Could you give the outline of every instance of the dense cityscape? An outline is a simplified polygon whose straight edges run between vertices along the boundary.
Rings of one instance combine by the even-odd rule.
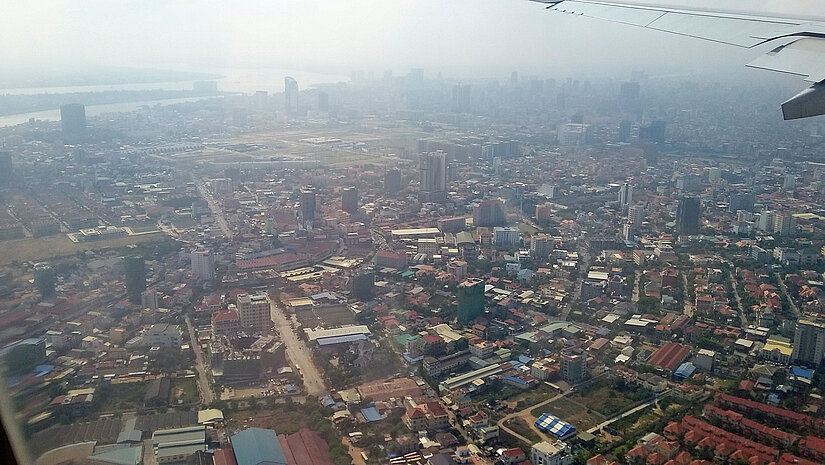
[[[609,82],[511,74],[507,80],[459,80],[414,68],[402,74],[353,72],[350,81],[307,87],[287,76],[283,92],[227,93],[213,80],[163,98],[196,97],[184,102],[87,117],[87,105],[119,98],[89,93],[14,99],[24,109],[60,104],[60,121],[36,120],[0,129],[0,342],[7,393],[32,457],[39,464],[137,465],[174,464],[223,465],[457,464],[608,465],[809,465],[825,463],[825,168],[821,121],[780,122],[779,111],[764,102],[788,94],[781,86],[653,78],[639,71]]]

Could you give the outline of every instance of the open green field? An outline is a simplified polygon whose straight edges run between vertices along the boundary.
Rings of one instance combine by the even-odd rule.
[[[0,241],[0,266],[18,262],[45,260],[49,258],[73,255],[79,251],[95,250],[105,248],[118,248],[136,244],[160,240],[164,237],[163,233],[157,233],[143,235],[122,237],[110,240],[104,240],[92,242],[74,243],[64,234],[38,238],[29,238],[6,241]]]
[[[348,324],[353,324],[355,321],[354,316],[347,306],[342,308],[335,308],[328,310],[323,310],[319,316],[322,322],[325,327],[331,327],[340,326]]]
[[[615,415],[625,410],[633,404],[642,400],[650,398],[653,394],[651,391],[634,386],[628,385],[617,380],[606,379],[602,379],[590,387],[578,392],[571,396],[573,400],[587,406],[591,409],[596,411],[607,417]]]
[[[195,378],[176,378],[173,383],[170,393],[170,404],[174,405],[178,405],[178,400],[182,401],[180,404],[184,405],[196,403],[200,400]]]
[[[136,409],[142,406],[147,387],[148,382],[134,382],[130,383],[113,384],[98,390],[102,395],[101,411],[118,411]]]
[[[518,223],[516,226],[521,232],[526,234],[533,235],[538,233],[542,231],[526,223]]]

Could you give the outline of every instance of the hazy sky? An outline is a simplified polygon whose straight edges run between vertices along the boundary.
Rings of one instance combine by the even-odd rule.
[[[381,71],[389,68],[402,75],[411,67],[440,70],[451,76],[506,76],[512,69],[527,74],[568,76],[622,72],[640,68],[654,73],[713,72],[734,72],[746,77],[754,75],[742,66],[760,53],[624,26],[548,12],[539,4],[524,0],[266,0],[254,1],[232,0],[184,1],[150,0],[7,0],[0,22],[0,61],[5,67],[78,64],[210,69],[214,67],[266,67],[347,74],[354,69]],[[682,4],[825,16],[825,4],[818,0],[693,0]]]

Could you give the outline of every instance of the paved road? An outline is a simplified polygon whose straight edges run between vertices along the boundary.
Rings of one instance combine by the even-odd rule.
[[[563,308],[560,318],[561,321],[566,321],[573,306],[573,304],[580,302],[582,282],[586,279],[589,268],[590,268],[591,256],[586,247],[581,246],[578,248],[579,262],[578,267],[579,271],[570,300]]]
[[[231,240],[233,236],[231,231],[226,221],[222,207],[218,203],[208,190],[202,181],[197,181],[196,185],[201,195],[208,205],[217,224],[227,238]]]
[[[289,320],[276,300],[272,297],[270,301],[272,321],[282,340],[286,347],[286,352],[289,358],[295,365],[299,366],[303,376],[303,380],[307,393],[314,396],[318,396],[327,391],[322,375],[315,365],[313,361],[310,353],[303,342],[297,336],[291,326]]]
[[[670,389],[659,394],[654,398],[636,407],[614,416],[610,418],[598,425],[587,430],[587,432],[592,434],[604,427],[618,420],[634,414],[652,405],[660,399],[671,393]]]
[[[197,382],[201,397],[202,404],[207,405],[211,403],[214,399],[214,393],[211,387],[207,373],[206,367],[204,363],[200,345],[196,337],[193,325],[188,315],[187,315],[185,319],[190,337],[190,343],[195,355],[195,365],[197,373]]]
[[[792,311],[793,311],[797,319],[801,318],[801,313],[794,301],[794,298],[790,294],[784,280],[782,278],[779,273],[774,273],[775,276],[783,293],[784,293],[788,300]]]
[[[747,318],[746,311],[742,304],[741,299],[738,288],[736,279],[734,278],[733,273],[728,270],[728,278],[730,281],[734,291],[734,294],[738,309],[742,328],[747,328],[750,324]]]

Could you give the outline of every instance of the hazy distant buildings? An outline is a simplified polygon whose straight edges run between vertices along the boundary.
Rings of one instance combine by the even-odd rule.
[[[622,120],[619,125],[618,134],[618,140],[621,142],[628,142],[632,135],[632,122],[628,120]]]
[[[676,222],[677,226],[677,231],[679,235],[696,235],[699,231],[700,205],[699,199],[693,198],[683,198],[679,200]]]
[[[300,196],[300,203],[301,221],[306,222],[314,220],[317,207],[316,202],[316,191],[311,187],[306,187],[301,189]]]
[[[12,156],[11,152],[0,152],[0,189],[5,188],[10,186],[13,178],[13,171]]]
[[[146,289],[146,276],[145,261],[143,257],[134,255],[125,257],[124,261],[125,277],[126,291],[129,300],[134,303],[141,303],[141,295]]]
[[[66,143],[76,143],[85,141],[88,137],[85,107],[83,104],[66,104],[60,106],[61,125],[62,133],[62,140]]]
[[[329,112],[329,94],[321,90],[318,94],[318,110],[321,112]]]
[[[442,202],[446,200],[447,194],[447,157],[446,153],[439,151],[440,152],[421,153],[419,161],[420,183],[419,201],[424,202]]]
[[[796,180],[795,176],[789,174],[784,176],[783,183],[783,189],[788,190],[794,190],[796,187]]]
[[[357,188],[353,187],[347,187],[342,190],[342,210],[348,213],[353,214],[357,213],[359,206],[359,196]]]
[[[158,292],[152,289],[148,289],[141,293],[141,306],[146,309],[157,310],[159,307],[158,296]]]
[[[755,195],[752,193],[738,193],[740,192],[731,194],[729,207],[729,211],[732,213],[742,210],[752,212],[754,209],[755,199]]]
[[[507,222],[506,214],[504,208],[504,203],[498,199],[493,199],[480,202],[473,205],[473,214],[474,226],[479,227],[488,227],[505,226]]]
[[[288,113],[297,113],[299,104],[299,88],[297,82],[294,78],[287,76],[285,79],[285,89],[284,93],[285,97],[285,107]]]
[[[200,250],[196,250],[191,253],[191,264],[194,277],[199,281],[212,281],[215,276],[215,261],[214,256],[211,251],[202,249]]]
[[[471,101],[471,86],[458,84],[453,86],[452,93],[452,104],[451,108],[453,112],[460,113],[464,113],[470,111]]]
[[[386,194],[391,196],[397,194],[401,189],[401,173],[398,169],[389,170],[385,175],[384,180],[384,189]]]
[[[640,127],[639,134],[639,139],[646,140],[658,143],[665,143],[666,125],[666,121],[654,121],[648,125]]]
[[[580,146],[592,143],[592,136],[593,130],[591,125],[587,124],[569,123],[558,126],[557,134],[559,145],[564,146]]]

